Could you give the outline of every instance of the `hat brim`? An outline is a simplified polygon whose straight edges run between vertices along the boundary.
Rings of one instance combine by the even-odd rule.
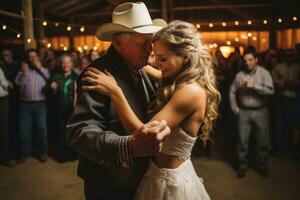
[[[105,41],[110,41],[112,40],[112,36],[117,33],[127,32],[147,34],[151,33],[155,33],[157,32],[164,27],[168,25],[167,24],[165,21],[166,20],[160,19],[159,18],[157,19],[152,20],[152,24],[150,25],[141,26],[136,28],[131,28],[124,26],[120,24],[110,23],[106,23],[100,26],[97,31],[96,33],[96,37],[100,40]]]

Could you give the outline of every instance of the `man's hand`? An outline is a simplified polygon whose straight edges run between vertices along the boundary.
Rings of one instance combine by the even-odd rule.
[[[51,89],[55,92],[56,92],[58,88],[58,84],[57,83],[53,81],[50,85]]]
[[[245,87],[248,88],[254,88],[254,86],[252,82],[248,81],[245,82]]]
[[[38,70],[40,70],[42,68],[42,64],[40,60],[37,58],[33,60],[32,63],[34,67]]]
[[[140,129],[133,133],[130,142],[133,157],[137,157],[148,156],[154,155],[160,152],[162,147],[163,142],[166,138],[171,132],[170,128],[167,125],[166,121],[162,120],[161,122],[156,121],[152,121],[142,126]]]

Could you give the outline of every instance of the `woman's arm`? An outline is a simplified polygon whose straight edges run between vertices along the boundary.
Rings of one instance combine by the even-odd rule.
[[[151,77],[155,79],[155,81],[158,81],[162,79],[162,75],[161,71],[149,65],[148,65],[144,67],[143,68],[147,74],[151,76]]]
[[[188,116],[197,110],[202,109],[204,116],[205,105],[205,101],[206,95],[202,88],[196,84],[190,84],[184,86],[180,89],[176,90],[172,97],[169,101],[151,120],[165,120],[170,128],[172,129],[176,127]],[[124,127],[127,132],[131,133],[140,128],[143,124],[135,114],[128,103],[122,91],[118,86],[113,77],[109,73],[105,74],[97,70],[92,69],[87,71],[86,75],[89,75],[85,77],[82,80],[91,82],[91,76],[94,82],[92,86],[83,86],[82,89],[87,90],[93,90],[110,97]]]

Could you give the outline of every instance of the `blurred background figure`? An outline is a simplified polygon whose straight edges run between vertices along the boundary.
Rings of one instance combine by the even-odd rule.
[[[56,131],[53,133],[56,133],[55,141],[57,161],[61,162],[72,161],[77,159],[77,153],[69,147],[66,143],[66,137],[65,132],[66,124],[73,110],[74,92],[74,84],[78,76],[73,70],[74,69],[74,65],[71,55],[65,54],[60,57],[60,61],[59,72],[55,73],[52,78],[50,86],[52,91],[54,95],[55,102],[54,107],[56,115],[54,116]]]

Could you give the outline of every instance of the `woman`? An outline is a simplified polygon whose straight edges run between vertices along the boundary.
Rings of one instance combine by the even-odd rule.
[[[152,120],[166,120],[168,125],[172,130],[171,134],[165,141],[162,147],[162,151],[154,157],[137,191],[135,199],[210,199],[201,181],[197,176],[190,159],[191,151],[200,130],[202,139],[207,140],[212,129],[213,123],[217,116],[217,106],[220,100],[220,95],[215,86],[215,78],[212,66],[211,57],[207,49],[203,47],[196,28],[190,23],[179,21],[174,21],[167,27],[158,32],[154,37],[154,45],[155,65],[161,70],[159,71],[148,66],[145,70],[157,79],[162,79],[154,101],[149,108],[149,112],[152,116]],[[132,133],[143,125],[131,109],[125,98],[123,93],[112,76],[108,72],[104,73],[94,68],[89,68],[85,73],[84,81],[92,82],[92,86],[83,86],[82,90],[96,91],[101,93],[110,97],[118,113],[123,125],[128,133]]]

